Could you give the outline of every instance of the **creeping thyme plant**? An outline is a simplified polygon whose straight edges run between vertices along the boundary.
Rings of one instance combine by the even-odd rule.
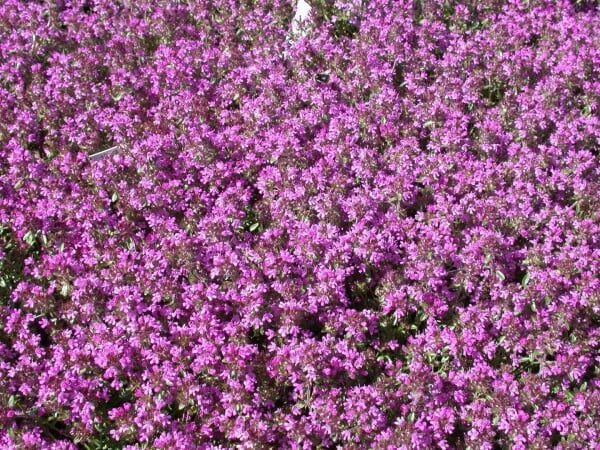
[[[0,449],[131,449],[588,449],[600,447],[600,12],[596,1],[538,0],[362,0],[307,0],[311,10],[300,33],[290,34],[296,3],[286,0],[5,0],[0,3]],[[93,162],[87,155],[114,146],[120,150]]]

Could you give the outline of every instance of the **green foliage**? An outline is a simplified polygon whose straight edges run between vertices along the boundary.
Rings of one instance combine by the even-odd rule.
[[[335,22],[334,34],[335,38],[340,39],[343,37],[347,37],[351,39],[355,37],[359,33],[359,28],[348,19],[350,18],[346,18],[338,18]]]
[[[406,344],[410,336],[414,336],[424,330],[428,319],[428,314],[421,309],[407,314],[401,321],[396,314],[387,315],[383,317],[379,324],[379,337],[384,342],[396,341],[400,347],[395,352],[379,352],[377,360],[383,361],[384,360],[390,362],[394,359],[402,358],[403,354],[401,351],[401,347]]]
[[[316,0],[312,5],[316,16],[317,22],[322,21],[332,23],[333,27],[333,36],[338,40],[346,37],[352,39],[356,37],[359,32],[359,28],[349,12],[340,10],[334,6],[334,2],[330,0]]]
[[[10,294],[14,288],[22,279],[22,273],[24,265],[24,261],[28,255],[21,248],[15,237],[8,227],[0,225],[0,247],[4,253],[4,257],[0,257],[0,304],[7,304],[10,298]],[[35,235],[28,232],[24,239],[32,248],[36,243]]]
[[[487,80],[487,82],[483,88],[482,87],[481,96],[487,101],[489,106],[495,106],[501,101],[504,96],[506,90],[506,86],[500,79],[496,78],[492,78]]]

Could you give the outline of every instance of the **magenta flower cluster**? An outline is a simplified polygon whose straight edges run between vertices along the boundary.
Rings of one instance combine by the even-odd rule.
[[[0,448],[13,449],[549,449],[600,449],[600,11],[593,0],[362,0],[306,0],[313,8],[300,36],[289,35],[296,2],[277,0],[67,0],[45,1],[3,0],[0,5]],[[88,154],[114,146],[120,150],[96,162]]]

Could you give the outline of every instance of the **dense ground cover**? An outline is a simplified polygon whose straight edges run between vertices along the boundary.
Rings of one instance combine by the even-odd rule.
[[[500,449],[595,448],[599,445],[600,185],[599,181],[600,15],[593,1],[366,1],[362,3],[315,1],[305,37],[288,36],[294,5],[277,1],[4,1],[0,12],[0,447],[21,449],[214,448]],[[87,154],[116,144],[123,150],[99,161],[88,161]]]

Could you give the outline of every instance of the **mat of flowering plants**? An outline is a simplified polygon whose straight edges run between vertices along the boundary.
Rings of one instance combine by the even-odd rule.
[[[600,8],[592,0],[436,0],[159,0],[3,0],[0,5],[0,448],[73,450],[154,449],[600,449]]]

